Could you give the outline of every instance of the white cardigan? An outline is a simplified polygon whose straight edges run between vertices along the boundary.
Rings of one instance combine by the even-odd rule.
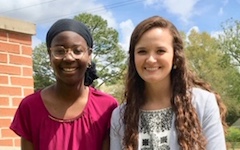
[[[201,126],[202,126],[204,134],[207,140],[207,150],[226,150],[226,145],[223,127],[221,121],[219,110],[216,99],[214,94],[199,88],[193,88],[193,98],[192,100],[193,104],[197,111]],[[115,109],[112,114],[111,122],[110,139],[110,150],[122,150],[122,143],[124,131],[123,123],[120,119],[120,109],[125,106],[122,104]],[[180,150],[179,145],[177,141],[177,137],[175,125],[174,126],[175,115],[173,115],[172,124],[170,134],[170,149],[173,150]]]

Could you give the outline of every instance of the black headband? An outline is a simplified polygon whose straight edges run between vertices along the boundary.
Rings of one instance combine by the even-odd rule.
[[[61,19],[57,21],[52,25],[47,33],[46,40],[47,48],[50,48],[51,44],[52,41],[55,36],[59,33],[65,31],[72,31],[77,33],[83,37],[86,41],[88,46],[91,48],[93,47],[93,40],[89,30],[83,23],[72,19]]]

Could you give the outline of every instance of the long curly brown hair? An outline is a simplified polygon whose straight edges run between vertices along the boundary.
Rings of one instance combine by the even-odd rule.
[[[206,140],[202,132],[201,126],[199,121],[197,112],[191,102],[192,98],[192,94],[190,89],[193,87],[199,87],[208,91],[215,93],[220,112],[222,123],[226,132],[227,125],[225,121],[226,113],[226,108],[221,99],[219,94],[218,94],[212,90],[209,84],[200,79],[191,71],[187,68],[186,59],[184,54],[183,41],[181,36],[176,27],[169,21],[159,16],[153,16],[143,21],[137,25],[133,32],[131,37],[130,44],[128,66],[128,70],[126,80],[126,86],[124,96],[124,103],[126,103],[122,117],[125,127],[123,143],[126,149],[130,148],[135,150],[138,146],[138,134],[139,112],[140,107],[143,106],[146,96],[144,95],[145,85],[143,79],[139,75],[136,70],[134,56],[134,50],[137,43],[144,33],[149,30],[153,28],[163,28],[168,29],[173,37],[173,44],[174,54],[173,63],[177,68],[171,70],[171,84],[173,91],[171,102],[172,108],[176,116],[175,125],[178,135],[178,142],[182,150],[190,150],[194,149],[205,150],[206,148]]]

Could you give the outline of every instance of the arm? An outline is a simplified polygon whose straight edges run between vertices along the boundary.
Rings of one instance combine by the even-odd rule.
[[[207,140],[207,150],[226,150],[226,147],[225,136],[221,120],[220,115],[219,108],[214,94],[210,94],[206,103],[204,110],[205,110],[203,118],[203,131],[205,136]]]
[[[21,138],[21,150],[34,150],[33,145],[31,142],[22,137]]]

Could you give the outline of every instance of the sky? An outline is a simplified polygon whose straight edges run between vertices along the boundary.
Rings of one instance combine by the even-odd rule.
[[[207,32],[213,36],[216,34],[221,33],[221,24],[231,18],[235,20],[240,20],[240,15],[239,11],[240,5],[240,0],[6,0],[0,0],[0,16],[23,20],[32,23],[36,25],[36,35],[32,36],[33,48],[45,41],[45,37],[48,30],[53,23],[59,19],[64,18],[71,18],[84,12],[100,16],[104,19],[108,21],[108,26],[117,30],[119,34],[119,43],[126,51],[128,49],[131,33],[136,25],[143,20],[149,17],[157,15],[161,16],[169,20],[181,31],[187,33],[193,29],[195,29],[200,32]]]

